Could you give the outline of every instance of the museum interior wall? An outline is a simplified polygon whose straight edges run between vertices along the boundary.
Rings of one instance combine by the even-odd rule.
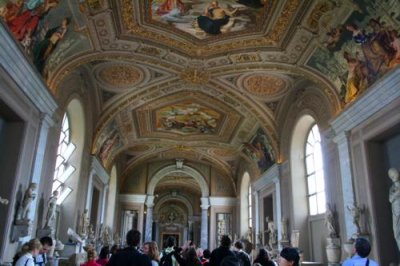
[[[9,0],[0,2],[0,151],[0,264],[9,263],[22,244],[34,237],[51,236],[57,243],[51,254],[66,262],[71,255],[81,254],[83,245],[123,245],[126,233],[133,228],[142,232],[142,242],[155,240],[162,248],[167,237],[174,236],[179,246],[191,239],[200,248],[216,249],[223,234],[242,241],[252,257],[263,246],[274,258],[285,245],[295,247],[302,251],[304,260],[319,265],[338,265],[350,256],[352,244],[356,237],[367,237],[372,243],[371,257],[383,265],[400,262],[398,216],[400,200],[388,172],[391,167],[400,170],[400,48],[399,44],[400,4],[396,1],[386,1],[377,7],[373,1],[239,1],[219,0],[229,18],[226,25],[213,34],[197,17],[209,3],[205,1],[185,1],[177,10],[179,18],[172,16],[161,1],[62,1],[48,5],[26,1],[24,5]],[[78,265],[82,257],[77,255],[72,265]],[[32,16],[32,24],[26,21],[27,14]]]

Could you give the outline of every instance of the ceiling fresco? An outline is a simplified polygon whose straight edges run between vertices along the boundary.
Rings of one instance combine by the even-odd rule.
[[[206,0],[155,0],[143,1],[121,0],[0,0],[0,18],[41,75],[56,98],[61,94],[69,75],[85,75],[87,90],[92,90],[101,106],[93,138],[92,151],[108,170],[120,158],[127,158],[125,171],[150,161],[168,161],[179,157],[191,162],[198,162],[216,167],[226,175],[234,175],[238,162],[247,162],[261,174],[275,162],[280,162],[280,126],[288,105],[288,101],[309,87],[317,87],[326,98],[335,114],[357,99],[374,83],[400,64],[400,1],[334,0],[301,1],[297,0],[221,0],[217,2]]]

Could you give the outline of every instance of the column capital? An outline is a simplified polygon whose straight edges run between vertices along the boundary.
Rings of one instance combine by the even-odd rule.
[[[152,208],[154,206],[154,202],[155,196],[153,195],[147,195],[146,200],[146,202],[145,203],[148,208]]]
[[[202,210],[207,210],[210,206],[210,201],[208,197],[201,197],[201,206],[200,206]]]

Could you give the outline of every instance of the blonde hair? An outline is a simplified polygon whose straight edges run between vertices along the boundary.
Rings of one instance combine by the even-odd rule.
[[[95,250],[96,249],[89,248],[87,251],[87,259],[88,261],[93,260],[95,260],[97,258],[97,254]]]
[[[30,241],[26,243],[22,246],[21,251],[23,253],[27,253],[32,251],[36,249],[39,250],[43,249],[42,248],[42,243],[40,243],[39,239],[33,238],[35,239],[28,240]]]
[[[150,241],[152,242],[145,242],[144,245],[148,245],[149,246],[149,250],[148,255],[151,260],[154,260],[158,262],[160,260],[160,256],[157,243],[154,241]]]

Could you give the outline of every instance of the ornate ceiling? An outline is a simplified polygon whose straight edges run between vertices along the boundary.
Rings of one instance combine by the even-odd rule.
[[[351,58],[344,59],[344,51],[355,52],[352,37],[342,26],[344,21],[365,27],[375,12],[381,14],[387,25],[398,25],[400,16],[395,12],[386,14],[384,10],[399,10],[393,0],[375,6],[371,1],[329,0],[302,1],[298,0],[219,0],[219,9],[212,0],[155,0],[143,1],[121,0],[87,0],[83,1],[61,1],[40,19],[51,27],[59,26],[64,17],[70,17],[72,22],[67,28],[64,38],[58,42],[48,58],[42,72],[52,92],[60,98],[67,86],[68,77],[77,74],[84,77],[88,89],[100,104],[100,111],[96,119],[92,150],[108,170],[120,158],[125,158],[125,173],[148,162],[171,161],[177,158],[212,166],[233,178],[239,162],[243,162],[263,173],[272,163],[282,161],[280,138],[284,116],[292,102],[308,88],[319,91],[332,114],[339,112],[345,104],[355,99],[347,97],[346,87],[350,81],[348,71]]]

